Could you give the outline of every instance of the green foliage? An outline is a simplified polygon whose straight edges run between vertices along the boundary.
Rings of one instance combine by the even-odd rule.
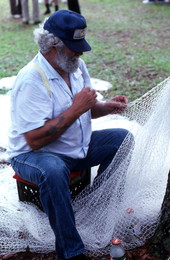
[[[113,86],[111,90],[103,93],[107,99],[114,95],[123,94],[127,95],[131,101],[142,95],[157,84],[169,76],[170,68],[170,47],[169,43],[170,35],[170,4],[160,4],[144,5],[141,0],[80,0],[82,14],[86,17],[88,28],[86,37],[92,47],[92,51],[84,54],[83,58],[87,64],[91,77],[102,79],[110,82]],[[0,7],[3,11],[0,20],[0,78],[16,75],[21,68],[34,57],[38,49],[33,39],[33,31],[36,26],[32,25],[23,25],[20,19],[13,19],[10,15],[9,2],[6,0],[1,0]],[[44,19],[43,13],[45,8],[43,4],[40,4],[41,19]],[[67,9],[67,5],[60,3],[60,9]]]

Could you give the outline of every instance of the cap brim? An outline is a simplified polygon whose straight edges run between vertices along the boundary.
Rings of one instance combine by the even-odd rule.
[[[62,40],[63,42],[67,47],[68,48],[73,51],[76,52],[84,52],[89,51],[91,50],[91,46],[89,45],[85,39],[71,41],[63,39]]]

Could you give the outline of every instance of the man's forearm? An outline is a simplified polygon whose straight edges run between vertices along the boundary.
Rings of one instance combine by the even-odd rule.
[[[41,148],[46,145],[47,145],[51,143],[61,136],[72,124],[80,115],[77,111],[75,111],[74,107],[71,107],[65,111],[57,117],[48,121],[41,127],[28,132],[24,134],[28,144],[33,150],[37,150]]]
[[[93,119],[104,116],[108,114],[108,111],[107,110],[104,102],[101,102],[97,101],[95,105],[91,110],[91,114]]]

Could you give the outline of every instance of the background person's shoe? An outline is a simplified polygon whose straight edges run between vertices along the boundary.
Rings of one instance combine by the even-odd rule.
[[[46,12],[45,10],[44,15],[49,14],[51,13],[50,6],[52,5],[48,3],[44,5],[46,6],[46,10]]]
[[[51,11],[49,10],[47,10],[42,14],[46,15],[51,13]]]
[[[35,21],[34,23],[35,25],[41,23],[41,21]]]
[[[155,0],[144,0],[143,3],[144,4],[150,4],[155,3]]]
[[[11,16],[16,19],[21,18],[21,15],[19,14],[15,14]]]
[[[28,25],[29,23],[29,21],[22,21],[23,24]]]

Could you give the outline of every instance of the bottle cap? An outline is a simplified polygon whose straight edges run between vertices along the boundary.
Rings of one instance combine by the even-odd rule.
[[[117,245],[121,243],[121,240],[118,238],[114,238],[116,239],[112,239],[112,244]]]

